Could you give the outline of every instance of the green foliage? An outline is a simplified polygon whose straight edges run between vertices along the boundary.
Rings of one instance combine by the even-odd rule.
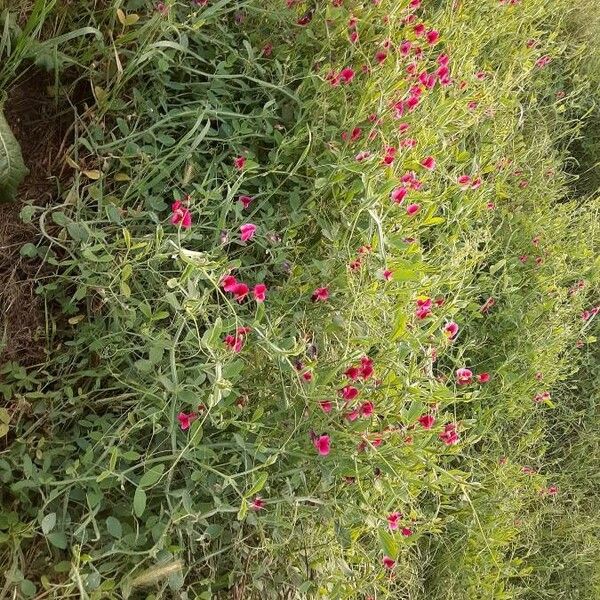
[[[441,50],[449,52],[453,85],[425,91],[417,109],[396,119],[390,105],[408,94],[407,61],[391,53],[380,65],[373,57],[386,38],[419,42],[404,21],[407,3],[319,3],[308,27],[296,25],[305,7],[282,8],[281,3],[212,1],[205,7],[172,2],[156,10],[135,0],[82,6],[72,12],[37,1],[36,11],[61,27],[39,43],[61,59],[46,66],[76,65],[79,81],[68,80],[73,90],[84,81],[94,91],[89,108],[79,119],[66,160],[74,172],[59,203],[22,209],[23,218],[40,222],[39,248],[24,247],[23,256],[42,256],[54,275],[40,279],[38,291],[50,308],[48,360],[34,368],[4,365],[0,390],[9,410],[0,420],[6,448],[0,457],[0,556],[6,563],[7,587],[30,596],[109,598],[144,597],[251,598],[598,598],[597,512],[586,496],[598,448],[593,435],[594,407],[580,396],[598,392],[585,372],[593,367],[596,319],[580,319],[598,298],[598,200],[570,197],[571,177],[562,170],[573,128],[554,92],[581,52],[578,40],[562,38],[567,2],[538,0],[507,7],[493,0],[430,4],[418,14],[443,35],[437,47],[424,46],[424,68],[434,70]],[[346,369],[366,356],[373,360],[375,376],[357,383],[361,402],[347,405],[340,396]],[[242,282],[267,284],[266,302],[236,302],[221,283],[231,273]],[[407,171],[415,171],[423,185],[398,206],[389,197]],[[462,367],[492,374],[489,384],[456,385],[455,370]],[[171,223],[171,202],[185,198],[193,220],[189,229]],[[351,64],[357,73],[352,84],[331,86],[326,75]],[[223,342],[241,327],[249,327],[239,354]],[[443,299],[424,320],[415,315],[416,301]],[[349,411],[368,399],[376,415],[349,420]],[[446,446],[439,436],[451,422],[457,425],[460,443]],[[332,452],[320,457],[311,439],[327,432]],[[566,100],[575,108],[584,90],[574,76]],[[246,222],[259,226],[251,242],[240,242],[239,227]],[[348,43],[350,14],[357,16],[360,44]],[[463,191],[456,180],[462,175],[482,178],[481,185]],[[447,320],[459,323],[459,336],[452,342],[442,331]],[[359,143],[345,143],[340,132],[362,127]],[[390,530],[386,519],[391,512],[402,512],[401,530]],[[313,290],[326,285],[331,293],[327,302],[312,301]],[[392,166],[380,164],[388,146],[399,147]],[[432,430],[417,421],[425,412],[437,416]],[[419,164],[427,154],[437,158],[432,173]],[[188,429],[180,427],[179,414],[195,414]],[[544,54],[552,55],[551,69],[535,66]],[[569,574],[569,587],[561,591],[558,569]],[[409,218],[404,206],[414,200],[421,210]],[[579,516],[594,520],[588,530],[576,525]],[[374,154],[360,163],[354,156],[367,148]],[[543,404],[532,400],[544,390],[552,394]],[[552,555],[558,526],[562,552]],[[396,561],[391,571],[380,562],[384,555]],[[243,170],[233,167],[237,156],[247,158]],[[397,133],[400,121],[410,125],[407,135]],[[247,210],[237,198],[253,197]],[[562,451],[577,430],[577,443]],[[589,431],[577,428],[588,417]]]
[[[4,116],[2,109],[2,104],[0,101],[0,202],[4,202],[13,200],[17,189],[23,178],[27,175],[28,171],[23,161],[19,144],[13,134]]]

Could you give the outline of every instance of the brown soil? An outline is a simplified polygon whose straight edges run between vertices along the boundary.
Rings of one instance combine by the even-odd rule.
[[[59,180],[61,167],[60,160],[65,145],[70,135],[71,111],[60,110],[49,92],[53,85],[53,78],[48,74],[32,68],[9,92],[4,108],[5,116],[15,136],[20,143],[25,162],[30,172],[19,189],[16,203],[0,203],[0,366],[8,361],[17,361],[22,364],[32,364],[43,358],[45,345],[45,314],[43,304],[35,293],[36,279],[42,268],[39,261],[20,256],[20,248],[27,242],[36,243],[36,228],[32,225],[22,223],[19,214],[24,204],[29,203],[41,206],[51,203],[58,196]]]

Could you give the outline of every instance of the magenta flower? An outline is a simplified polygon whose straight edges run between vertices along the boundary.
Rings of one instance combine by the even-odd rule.
[[[436,165],[436,163],[435,159],[431,156],[427,156],[421,161],[421,165],[426,169],[431,171],[435,169]]]
[[[384,269],[382,273],[384,280],[388,281],[392,280],[393,276],[393,271],[392,271],[389,269]]]
[[[359,395],[359,391],[356,387],[348,385],[340,389],[340,394],[344,400],[348,402],[353,400]]]
[[[381,50],[376,52],[375,57],[375,61],[379,64],[383,63],[386,59],[388,55],[387,56],[387,52]]]
[[[328,300],[329,298],[329,291],[327,287],[318,287],[320,288],[316,288],[311,297],[312,300],[316,302],[317,301],[324,302]]]
[[[250,505],[250,509],[256,511],[257,511],[261,510],[265,508],[265,502],[260,496],[256,496],[251,502]]]
[[[190,427],[192,422],[197,419],[197,414],[194,412],[186,413],[181,411],[177,416],[180,426],[181,430],[185,431]]]
[[[458,434],[456,430],[458,426],[454,423],[449,423],[445,425],[444,430],[439,436],[439,439],[447,445],[454,445],[459,442],[459,438]]]
[[[434,425],[436,420],[434,416],[429,414],[424,414],[419,417],[418,421],[424,429],[431,429]]]
[[[358,409],[355,409],[345,415],[345,417],[348,421],[352,422],[356,420],[359,416],[359,414],[360,414]]]
[[[352,68],[348,67],[345,67],[340,73],[339,75],[341,80],[344,84],[348,84],[351,83],[355,76],[355,72]]]
[[[266,285],[262,283],[257,283],[252,290],[255,301],[256,300],[257,303],[261,303],[265,301],[267,289]]]
[[[242,204],[244,209],[248,208],[253,199],[251,196],[247,195],[240,195],[238,199],[238,201]]]
[[[407,206],[406,211],[409,216],[413,216],[414,215],[420,211],[420,205],[416,203],[412,203]]]
[[[423,297],[416,300],[417,307],[415,311],[415,315],[420,321],[430,316],[432,307],[432,299],[427,297]]]
[[[314,439],[314,445],[319,455],[324,456],[328,455],[330,452],[330,436],[326,434],[322,434]]]
[[[408,527],[404,527],[401,531],[402,536],[407,537],[409,537],[414,534],[413,533],[412,529]]]
[[[361,417],[368,418],[372,416],[374,411],[374,406],[372,402],[369,401],[362,403],[359,409]]]
[[[191,228],[192,220],[190,211],[181,201],[177,200],[171,204],[172,213],[171,218],[171,223],[174,225],[181,225],[185,229]]]
[[[363,161],[371,156],[371,152],[369,151],[361,151],[355,156],[355,160],[358,162],[362,162]]]
[[[361,358],[361,365],[359,369],[360,377],[365,380],[371,377],[374,371],[373,366],[373,360],[366,356]]]
[[[398,512],[392,512],[387,518],[388,525],[390,530],[394,531],[398,529],[399,527],[399,522],[402,518],[403,517],[402,513]]]
[[[242,156],[239,156],[234,159],[234,167],[238,170],[242,170],[244,167],[246,162],[246,158]]]
[[[387,569],[391,570],[395,567],[396,563],[397,562],[393,559],[387,556],[383,556],[382,561],[383,566]]]
[[[444,334],[449,338],[447,339],[453,339],[457,334],[459,330],[459,326],[454,322],[450,322],[445,325],[443,330]]]
[[[333,405],[331,401],[322,401],[320,403],[319,402],[321,410],[325,413],[329,413],[332,411]]]
[[[241,241],[245,242],[253,238],[257,229],[256,225],[251,223],[241,225],[240,229],[240,233]]]
[[[222,288],[223,287],[224,291],[228,292],[233,293],[234,289],[238,282],[237,281],[235,277],[231,275],[227,275],[222,278],[221,283]]]
[[[242,350],[244,343],[244,337],[240,335],[233,335],[229,334],[224,337],[224,342],[233,352],[238,353]]]
[[[407,188],[403,187],[399,187],[394,189],[391,193],[391,197],[392,201],[398,204],[401,204],[408,192]]]
[[[467,385],[472,383],[473,379],[473,374],[471,370],[467,368],[458,368],[455,374],[458,385]]]
[[[436,30],[429,30],[426,34],[426,39],[427,41],[430,45],[434,45],[439,39],[440,35],[438,31]]]
[[[481,384],[489,382],[490,378],[490,374],[487,372],[483,372],[477,376],[477,379],[478,383],[482,383]]]
[[[357,380],[360,374],[360,371],[358,367],[352,366],[347,369],[344,373],[345,376],[352,380]]]
[[[424,34],[426,30],[425,25],[422,23],[418,23],[413,29],[415,35],[420,36]]]
[[[237,282],[233,287],[232,292],[236,301],[241,303],[245,299],[249,292],[249,289],[247,285],[241,282]]]

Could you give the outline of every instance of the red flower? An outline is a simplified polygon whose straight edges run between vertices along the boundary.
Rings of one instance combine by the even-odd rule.
[[[181,430],[185,431],[190,427],[192,422],[197,419],[197,415],[194,411],[186,414],[185,412],[180,412],[177,416],[180,426]]]
[[[238,201],[242,204],[244,209],[248,208],[253,199],[251,196],[245,195],[240,195],[238,199]]]
[[[445,335],[450,339],[454,339],[454,338],[457,334],[459,330],[459,326],[454,322],[450,322],[445,325],[443,330]]]
[[[384,269],[382,274],[384,279],[387,281],[388,281],[392,280],[393,276],[393,271],[392,271],[388,269]]]
[[[439,39],[440,35],[438,31],[436,30],[429,30],[426,34],[426,39],[428,43],[432,45],[436,43]]]
[[[245,242],[253,238],[255,234],[257,227],[251,223],[241,225],[240,229],[240,233],[241,241]]]
[[[233,287],[232,292],[236,301],[241,302],[243,301],[249,292],[249,288],[245,283],[237,282]]]
[[[360,371],[358,367],[351,366],[344,373],[345,376],[352,380],[356,380],[359,376],[360,375]]]
[[[340,393],[344,400],[348,402],[354,400],[359,394],[359,390],[353,386],[348,385],[343,387],[340,391]]]
[[[407,215],[412,216],[420,211],[420,205],[416,203],[412,203],[408,205],[406,209]]]
[[[221,281],[221,285],[226,292],[233,292],[238,282],[237,281],[235,277],[231,275],[228,275],[223,277]]]
[[[473,379],[473,374],[471,370],[467,368],[461,368],[456,370],[456,378],[458,385],[467,385],[472,383]]]
[[[261,497],[257,496],[251,501],[250,505],[250,509],[256,511],[261,510],[265,508],[265,503],[264,501]]]
[[[253,296],[257,303],[261,303],[265,301],[267,289],[266,285],[262,283],[254,285],[253,292]]]
[[[311,297],[312,301],[319,301],[323,302],[328,300],[329,298],[329,291],[327,287],[318,287],[320,288],[316,288]]]
[[[397,530],[399,527],[399,522],[402,517],[403,517],[402,513],[398,512],[392,512],[387,518],[389,528],[393,531]]]
[[[399,187],[394,189],[391,193],[391,197],[392,201],[398,204],[402,203],[408,192],[407,188],[403,187]]]
[[[424,34],[426,29],[425,30],[425,25],[422,23],[420,23],[416,25],[413,30],[415,34],[415,35],[420,36]]]
[[[434,170],[436,166],[436,162],[434,158],[431,156],[426,156],[421,162],[421,164],[425,169],[430,170]]]
[[[328,455],[330,451],[330,436],[326,434],[323,434],[317,437],[316,437],[313,443],[319,455],[324,456]]]
[[[239,156],[234,159],[234,167],[238,170],[242,170],[244,167],[246,162],[246,158],[242,156]]]
[[[421,425],[424,429],[430,429],[434,426],[435,422],[435,417],[429,414],[425,414],[420,416],[418,420]]]
[[[273,46],[271,43],[267,43],[263,46],[262,51],[262,55],[266,57],[272,56],[271,55],[273,50]]]
[[[352,422],[356,420],[359,416],[359,414],[360,414],[358,409],[355,409],[345,415],[345,417],[348,421]]]
[[[355,76],[355,72],[352,68],[348,67],[345,67],[340,73],[339,75],[341,79],[344,84],[348,84],[352,82],[352,81]]]
[[[379,64],[383,63],[386,60],[387,56],[387,52],[381,50],[376,52],[375,57],[376,62]]]
[[[417,307],[415,311],[415,316],[420,320],[427,318],[431,313],[432,303],[431,299],[426,297],[426,298],[417,299]]]
[[[312,371],[308,370],[302,373],[301,376],[304,381],[308,382],[312,381],[313,377],[313,375]]]
[[[439,436],[440,440],[444,442],[447,445],[454,445],[459,442],[459,438],[458,434],[456,430],[457,426],[455,423],[449,423],[445,425],[444,430]]]
[[[173,202],[171,206],[172,211],[171,220],[171,224],[176,225],[180,224],[185,229],[191,228],[192,222],[190,210],[180,201],[178,200]]]
[[[414,534],[413,533],[412,529],[411,529],[408,527],[404,527],[403,529],[402,527],[401,534],[405,537],[409,537]]]
[[[224,342],[233,352],[238,353],[242,350],[244,343],[244,337],[240,335],[233,336],[235,335],[227,334],[224,339]]]
[[[373,360],[368,357],[361,358],[360,377],[366,380],[372,376],[374,371],[373,368]]]
[[[374,406],[372,402],[368,401],[361,404],[359,411],[360,409],[360,415],[365,418],[371,417],[373,414],[374,410]]]
[[[297,24],[301,26],[305,26],[309,24],[312,19],[312,12],[308,12],[297,20]]]
[[[393,559],[387,556],[383,556],[382,561],[383,566],[387,569],[391,570],[395,567],[396,563],[397,562]]]
[[[410,52],[412,46],[412,42],[405,40],[400,45],[399,49],[401,54],[405,56],[407,56]]]
[[[487,372],[483,372],[477,376],[477,381],[480,383],[485,383],[489,382],[490,378],[490,374]]]
[[[350,140],[353,142],[358,140],[361,137],[362,133],[362,129],[358,127],[354,127],[352,131],[350,136]]]
[[[321,400],[320,405],[321,410],[325,413],[329,413],[333,410],[332,409],[333,406],[331,401],[322,401]]]

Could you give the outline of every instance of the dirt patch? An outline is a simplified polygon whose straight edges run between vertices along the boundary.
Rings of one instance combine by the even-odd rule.
[[[43,304],[35,293],[36,279],[42,267],[39,262],[21,256],[20,249],[27,242],[36,243],[36,230],[34,226],[22,223],[19,214],[24,204],[33,203],[38,206],[50,204],[57,197],[61,167],[60,160],[65,146],[69,140],[73,112],[68,108],[61,107],[52,96],[53,78],[47,73],[32,68],[9,92],[4,108],[5,116],[15,136],[21,145],[24,160],[30,172],[19,188],[16,202],[0,204],[0,364],[13,360],[23,364],[31,364],[43,358],[45,345],[45,316]]]

